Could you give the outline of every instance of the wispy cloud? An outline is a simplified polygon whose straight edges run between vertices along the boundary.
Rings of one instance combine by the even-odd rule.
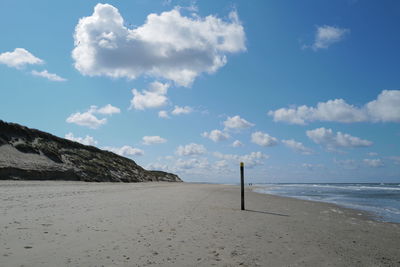
[[[167,141],[168,140],[159,136],[145,136],[141,139],[143,140],[143,144],[147,145],[158,144],[166,143]]]
[[[46,70],[44,70],[40,72],[36,71],[37,70],[32,70],[32,75],[45,78],[51,81],[62,82],[67,81],[67,79],[61,77],[56,74],[50,73]]]
[[[381,159],[364,159],[363,162],[369,166],[374,168],[383,167],[384,165]]]
[[[348,159],[342,160],[333,159],[333,162],[341,167],[341,168],[349,170],[354,170],[359,168],[359,164],[356,160],[352,159]]]
[[[313,150],[304,146],[301,142],[298,142],[292,139],[288,139],[290,140],[282,140],[282,143],[288,147],[299,153],[306,155],[309,155],[313,153]]]
[[[399,164],[400,166],[400,156],[390,156],[389,159],[391,159],[395,164]]]
[[[326,49],[328,48],[335,43],[336,43],[344,39],[344,37],[350,33],[350,30],[348,29],[336,27],[334,26],[324,25],[322,26],[318,26],[316,30],[314,43],[310,47],[315,51],[319,50],[320,49]]]
[[[310,171],[313,171],[318,168],[322,168],[325,166],[321,164],[312,164],[308,163],[304,163],[303,162],[302,167],[305,168]]]

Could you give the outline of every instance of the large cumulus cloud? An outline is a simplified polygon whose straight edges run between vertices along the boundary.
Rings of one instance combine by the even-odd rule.
[[[141,75],[147,75],[164,78],[183,86],[190,86],[194,79],[203,72],[212,73],[227,63],[227,54],[245,51],[245,34],[242,26],[235,11],[231,12],[229,16],[229,22],[211,15],[204,18],[194,15],[190,17],[183,16],[178,8],[159,14],[150,14],[143,25],[134,29],[130,29],[124,26],[124,21],[117,8],[107,4],[97,4],[91,16],[81,18],[76,27],[74,36],[75,42],[75,47],[71,54],[75,62],[75,68],[85,75],[94,76],[126,77],[130,79],[136,78]]]

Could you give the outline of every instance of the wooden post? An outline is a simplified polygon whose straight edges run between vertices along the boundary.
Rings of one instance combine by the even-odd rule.
[[[241,183],[241,210],[245,210],[245,206],[244,193],[244,164],[242,161],[240,164]]]

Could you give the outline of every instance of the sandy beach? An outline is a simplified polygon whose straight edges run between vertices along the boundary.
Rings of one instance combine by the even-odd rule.
[[[0,181],[0,266],[148,266],[152,265],[171,266],[400,266],[400,224],[379,222],[358,211],[338,207],[334,205],[273,196],[246,191],[246,211],[240,211],[240,188],[236,186],[181,183],[143,183],[133,184],[38,181]]]

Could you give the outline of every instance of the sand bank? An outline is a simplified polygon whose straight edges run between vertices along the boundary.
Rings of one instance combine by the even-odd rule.
[[[152,183],[130,184],[33,181],[0,181],[0,266],[146,266],[151,265],[174,266],[387,266],[400,266],[400,224],[386,223],[374,221],[360,212],[327,204],[246,192],[246,211],[240,211],[240,189],[235,186],[174,183]]]

